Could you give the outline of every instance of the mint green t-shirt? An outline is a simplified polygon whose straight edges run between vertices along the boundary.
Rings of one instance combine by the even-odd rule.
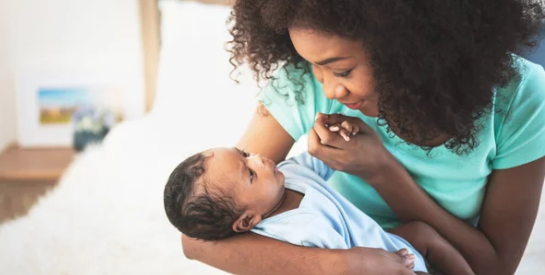
[[[459,156],[442,146],[434,148],[430,155],[423,149],[403,142],[400,138],[387,133],[386,126],[378,126],[376,118],[368,117],[356,110],[349,109],[335,100],[328,100],[322,91],[322,86],[311,73],[301,76],[301,72],[290,66],[285,69],[279,70],[275,80],[263,89],[260,99],[275,118],[296,141],[307,133],[312,128],[317,111],[328,114],[337,113],[360,118],[377,132],[386,148],[400,161],[416,181],[435,201],[452,214],[473,225],[477,223],[482,204],[488,177],[493,170],[511,168],[531,162],[545,156],[545,73],[542,67],[521,58],[519,64],[521,78],[513,79],[506,88],[500,88],[496,90],[492,112],[481,119],[483,127],[478,136],[480,144],[469,155]],[[338,171],[330,179],[328,183],[361,210],[375,220],[384,228],[388,229],[399,225],[399,221],[391,209],[374,189],[360,178]],[[299,96],[303,103],[297,100],[294,91],[298,91],[302,88],[288,80],[287,69],[291,79],[304,79],[304,87]]]

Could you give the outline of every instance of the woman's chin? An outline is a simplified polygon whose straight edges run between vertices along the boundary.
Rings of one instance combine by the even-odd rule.
[[[373,107],[364,105],[358,110],[366,116],[369,117],[378,117],[379,115],[378,108]]]

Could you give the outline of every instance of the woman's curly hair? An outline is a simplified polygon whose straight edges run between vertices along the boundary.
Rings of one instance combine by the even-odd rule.
[[[273,79],[273,71],[283,64],[294,65],[309,74],[307,63],[296,51],[291,41],[287,30],[291,27],[303,27],[360,41],[370,56],[375,80],[376,90],[379,94],[380,124],[395,125],[396,134],[413,141],[426,142],[446,133],[450,138],[445,147],[459,154],[469,153],[478,145],[479,118],[491,110],[495,87],[505,87],[509,81],[518,75],[514,54],[522,55],[533,49],[537,45],[543,17],[542,2],[518,0],[276,0],[237,0],[230,16],[232,41],[230,41],[231,61],[237,68],[246,62],[254,72],[258,80]],[[290,79],[301,86],[301,79]]]

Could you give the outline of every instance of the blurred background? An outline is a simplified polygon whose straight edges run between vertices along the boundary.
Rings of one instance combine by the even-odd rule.
[[[223,44],[229,39],[226,22],[230,10],[228,1],[132,0],[0,0],[0,273],[6,274],[222,274],[216,270],[184,259],[179,234],[167,221],[162,206],[162,190],[169,173],[185,156],[211,146],[233,145],[245,128],[255,106],[254,97],[259,90],[247,68],[239,70],[237,86],[229,77],[231,66]],[[518,274],[545,274],[545,237],[534,234]],[[545,64],[545,50],[543,46],[527,58],[541,65]],[[293,155],[306,149],[304,139],[291,150]],[[536,228],[545,229],[545,217],[541,211]],[[223,114],[220,118],[210,116],[208,109]],[[234,110],[227,102],[241,107]]]

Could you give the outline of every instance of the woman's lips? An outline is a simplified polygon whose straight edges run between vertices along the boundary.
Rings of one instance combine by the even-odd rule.
[[[354,110],[358,110],[361,106],[363,103],[363,101],[358,101],[360,102],[352,103],[343,103],[345,106],[349,108]]]

